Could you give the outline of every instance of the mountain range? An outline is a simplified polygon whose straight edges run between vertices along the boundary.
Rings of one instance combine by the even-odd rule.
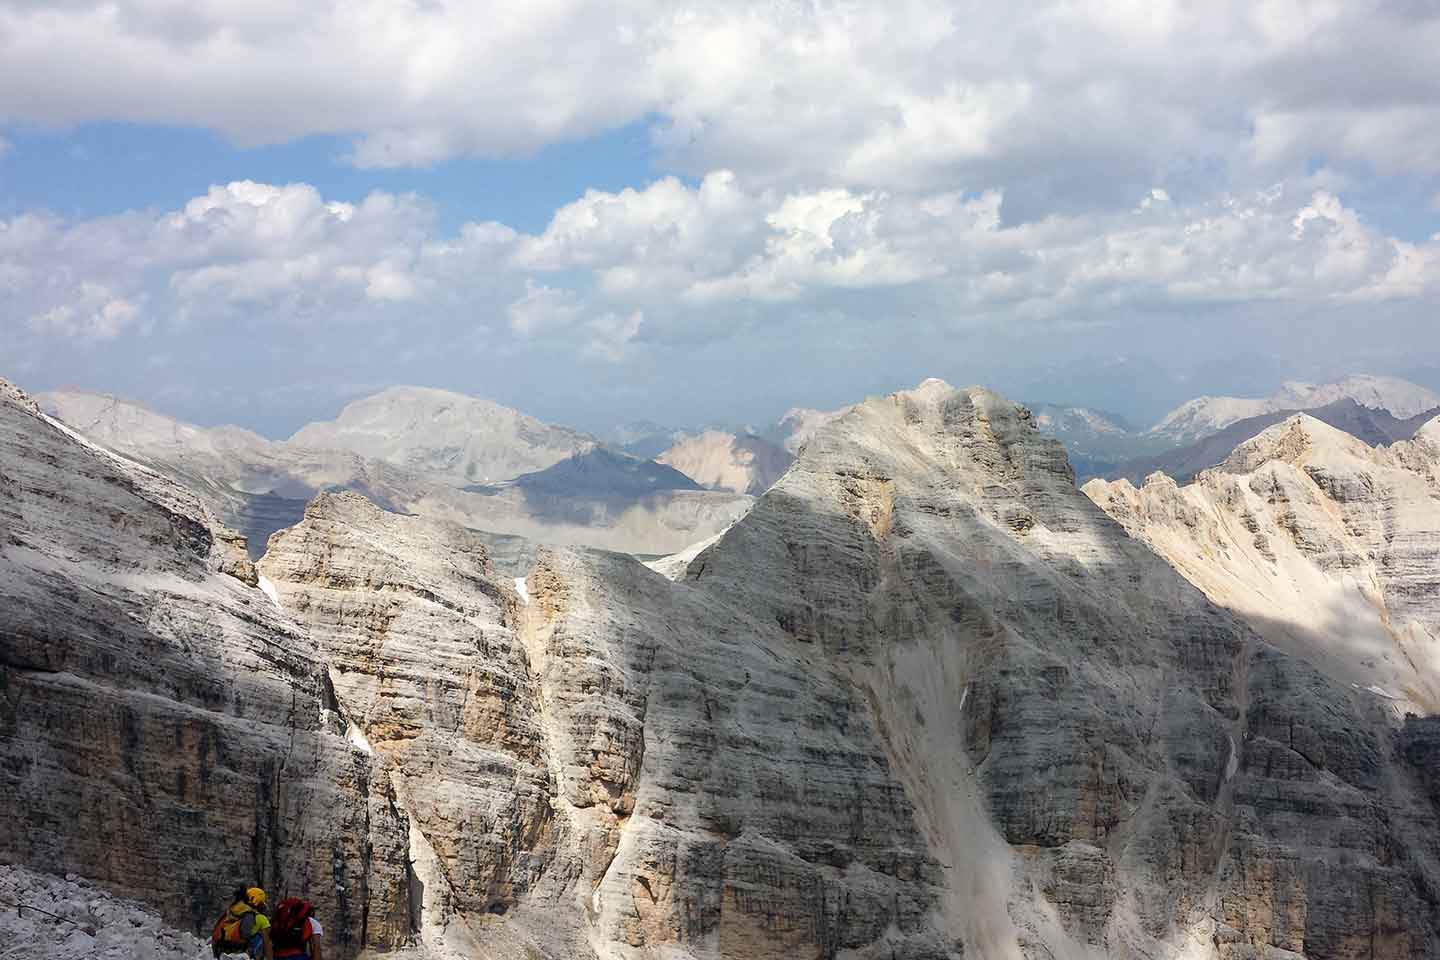
[[[1374,444],[1409,439],[1422,424],[1440,413],[1440,394],[1400,379],[1367,375],[1354,375],[1330,384],[1286,383],[1274,396],[1263,398],[1208,396],[1186,401],[1149,428],[1137,429],[1116,415],[1081,407],[1040,404],[1034,406],[1040,430],[1063,441],[1082,480],[1097,476],[1141,478],[1157,469],[1183,481],[1199,470],[1220,463],[1236,444],[1302,410]]]
[[[442,517],[486,532],[498,556],[528,556],[505,538],[518,536],[544,543],[573,543],[650,555],[669,553],[724,528],[750,506],[749,496],[707,490],[678,472],[603,446],[583,433],[543,423],[488,401],[423,388],[394,388],[347,406],[333,422],[308,424],[287,441],[271,441],[235,427],[203,428],[185,424],[118,398],[75,392],[53,392],[38,396],[43,407],[81,432],[176,479],[203,498],[216,516],[246,534],[253,558],[259,558],[271,533],[299,521],[309,500],[321,491],[346,489],[360,492],[390,510]]]
[[[1416,960],[1440,954],[1440,607],[1440,419],[1381,450],[1302,414],[1266,428],[1188,485],[1094,481],[1079,491],[1064,446],[1040,431],[1037,414],[985,390],[930,382],[865,401],[817,426],[780,479],[704,543],[653,564],[572,544],[536,547],[518,575],[496,568],[487,536],[429,513],[395,513],[355,489],[321,490],[254,562],[190,485],[206,478],[113,451],[0,381],[0,800],[17,829],[0,831],[0,861],[86,879],[196,933],[239,876],[314,900],[338,957],[763,958],[1279,958]],[[463,495],[492,499],[614,476],[617,453],[598,448]],[[631,487],[679,483],[664,467],[617,459]],[[184,466],[191,471],[223,461],[217,436]],[[346,452],[368,471],[407,469]]]

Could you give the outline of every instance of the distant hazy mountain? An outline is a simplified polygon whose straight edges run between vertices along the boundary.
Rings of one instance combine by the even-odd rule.
[[[511,487],[551,495],[601,497],[637,497],[667,490],[700,490],[703,486],[674,467],[605,447],[597,446],[558,462],[543,470],[526,474],[501,484],[489,486],[479,485],[465,488],[478,492],[489,492]]]
[[[1188,446],[1150,456],[1138,457],[1112,465],[1102,465],[1079,476],[1082,483],[1091,476],[1102,476],[1110,479],[1127,478],[1137,485],[1157,470],[1183,483],[1188,482],[1198,473],[1225,461],[1236,447],[1301,411],[1285,410],[1248,418],[1234,423]],[[1367,407],[1347,398],[1305,412],[1315,420],[1345,432],[1371,446],[1380,446],[1411,439],[1421,427],[1440,413],[1440,406],[1407,419],[1399,419],[1386,410]]]
[[[1285,411],[1310,410],[1348,399],[1368,408],[1384,410],[1401,419],[1410,418],[1440,405],[1440,394],[1398,378],[1356,374],[1336,383],[1320,385],[1298,382],[1287,382],[1278,393],[1269,398],[1201,397],[1186,402],[1166,416],[1146,433],[1177,446],[1188,445],[1242,420]]]
[[[441,390],[398,386],[348,404],[334,421],[311,423],[293,435],[290,442],[315,448],[345,450],[458,485],[497,482],[540,470],[593,446],[596,439],[578,431],[541,422],[518,411],[487,400]]]
[[[44,408],[89,438],[165,472],[201,496],[220,518],[246,535],[252,557],[260,557],[271,534],[300,521],[307,503],[321,491],[354,490],[392,511],[437,516],[492,535],[497,561],[530,554],[513,536],[549,543],[572,543],[646,555],[671,553],[723,529],[750,506],[750,497],[706,490],[673,468],[605,448],[578,432],[545,424],[498,405],[442,392],[402,388],[350,405],[335,423],[308,426],[289,441],[272,441],[235,427],[204,428],[174,420],[138,404],[111,397],[69,391],[39,396]],[[466,475],[528,462],[546,464],[490,484],[456,481]],[[315,448],[304,441],[349,443],[351,449]],[[466,418],[474,418],[476,436],[464,433]],[[358,450],[379,451],[391,459],[361,455]],[[425,423],[426,410],[435,412],[437,423]]]
[[[1015,392],[1035,404],[1067,405],[1082,397],[1084,407],[1115,412],[1136,423],[1149,423],[1192,393],[1185,384],[1177,381],[1172,372],[1147,357],[1105,356],[1075,356],[1063,362],[1045,365],[1026,379],[1017,376]]]
[[[709,430],[697,435],[682,435],[673,445],[658,456],[656,460],[670,465],[709,489],[758,495],[770,487],[789,466],[794,458],[787,450],[761,437],[751,434],[742,435],[716,430]]]
[[[1039,403],[1027,404],[1034,417],[1036,427],[1042,434],[1060,439],[1070,452],[1096,456],[1125,456],[1133,454],[1138,434],[1134,426],[1116,414],[1080,406]]]
[[[1080,482],[1095,476],[1142,478],[1155,469],[1182,479],[1223,460],[1234,446],[1300,410],[1374,444],[1410,438],[1426,419],[1425,413],[1440,407],[1440,395],[1410,382],[1391,377],[1355,375],[1330,384],[1286,383],[1274,396],[1263,398],[1204,396],[1183,403],[1150,428],[1138,431],[1117,415],[1082,406],[1030,403],[1039,431],[1063,441]]]
[[[681,430],[648,420],[634,422],[617,427],[604,434],[603,439],[608,443],[633,455],[647,459],[654,459],[671,446],[685,433]]]

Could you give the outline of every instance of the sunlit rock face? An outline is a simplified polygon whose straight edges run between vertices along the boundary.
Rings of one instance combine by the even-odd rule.
[[[1225,462],[1183,487],[1158,474],[1138,488],[1125,481],[1092,481],[1084,491],[1132,533],[1149,544],[1213,600],[1244,615],[1270,642],[1315,662],[1331,678],[1365,691],[1374,703],[1388,705],[1398,719],[1408,712],[1430,714],[1440,710],[1440,420],[1419,432],[1414,440],[1376,449],[1306,415],[1297,415],[1240,445]]]
[[[435,957],[714,958],[1420,958],[1438,955],[1437,763],[1440,741],[1428,717],[1405,717],[1335,673],[1319,635],[1285,645],[1209,597],[1077,490],[1061,446],[1038,433],[1028,412],[986,391],[928,381],[914,390],[868,401],[816,430],[791,470],[710,546],[658,564],[666,577],[627,557],[577,549],[546,550],[522,580],[498,576],[482,542],[459,526],[387,513],[352,493],[319,497],[258,565],[260,590],[219,575],[267,628],[293,638],[295,675],[333,693],[332,723],[309,734],[328,752],[353,764],[387,812],[371,816],[367,886],[371,911],[410,933],[410,949]],[[286,841],[355,829],[341,790]]]

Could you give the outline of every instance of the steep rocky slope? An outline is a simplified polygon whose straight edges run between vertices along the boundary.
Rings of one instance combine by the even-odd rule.
[[[278,535],[260,567],[284,608],[317,642],[351,726],[350,737],[381,764],[410,823],[410,859],[419,893],[412,905],[414,923],[430,947],[476,950],[466,917],[479,924],[521,905],[542,909],[551,904],[541,897],[552,874],[565,872],[556,843],[555,786],[542,716],[525,650],[514,628],[518,599],[512,584],[495,578],[482,541],[459,527],[386,513],[355,493],[323,494],[310,505],[301,524]],[[537,938],[571,957],[587,951],[551,936],[542,918],[517,910],[508,916],[497,949],[522,936],[510,929],[536,920]]]
[[[675,584],[621,556],[552,551],[526,579],[515,632],[532,679],[553,795],[548,830],[521,830],[524,855],[475,860],[479,890],[494,891],[496,864],[548,863],[525,887],[502,870],[505,898],[488,901],[457,892],[464,939],[486,955],[527,945],[563,956],[584,941],[601,956],[656,957],[1427,957],[1437,950],[1435,789],[1425,778],[1440,736],[1426,721],[1401,722],[1371,695],[1272,645],[1214,605],[1076,492],[1060,446],[1037,435],[1026,413],[990,394],[929,383],[911,393],[869,402],[814,435],[797,465],[728,533],[671,571]],[[283,599],[343,664],[368,606],[391,604],[392,587],[346,573],[316,582],[310,573],[337,537],[319,530],[324,514],[281,536],[263,565]],[[429,931],[435,943],[452,935],[452,923]],[[485,630],[490,650],[507,635]]]
[[[387,781],[345,740],[328,679],[316,665],[313,646],[267,599],[236,535],[216,524],[194,496],[168,480],[85,441],[42,414],[29,398],[0,380],[0,810],[0,860],[81,875],[161,910],[171,923],[204,930],[237,882],[258,880],[271,887],[307,892],[334,921],[336,950],[347,957],[361,944],[390,945],[410,937],[404,851],[408,828],[396,811]]]
[[[1339,681],[1355,684],[1397,710],[1429,714],[1440,711],[1440,420],[1431,423],[1412,441],[1376,449],[1303,413],[1271,428],[1236,448],[1226,461],[1182,488],[1165,476],[1153,476],[1138,489],[1127,481],[1087,483],[1085,492],[1136,536],[1142,538],[1217,602],[1245,615],[1274,643],[1311,657]]]
[[[684,435],[656,457],[658,461],[672,466],[708,489],[744,494],[759,495],[769,488],[789,466],[793,458],[788,451],[756,435],[740,435],[717,430],[708,430],[698,435]]]
[[[594,439],[580,432],[545,423],[494,402],[447,391],[416,387],[393,387],[347,405],[333,421],[311,423],[290,438],[295,444],[316,448],[344,450],[456,485],[498,482],[543,469],[595,445]]]
[[[435,956],[675,959],[692,958],[1084,958],[1429,958],[1440,952],[1439,728],[1432,718],[1397,718],[1387,702],[1336,677],[1316,648],[1275,646],[1201,593],[1077,491],[1061,445],[1037,433],[1030,413],[991,394],[928,381],[916,390],[866,402],[814,433],[794,467],[711,546],[665,563],[673,581],[624,556],[571,549],[549,550],[519,583],[498,577],[475,536],[454,525],[384,513],[352,493],[319,497],[300,524],[277,535],[259,569],[287,619],[266,608],[259,616],[315,651],[298,672],[323,662],[343,724],[314,735],[345,748],[389,813],[370,875],[408,866],[408,899],[372,897],[369,916],[401,916]],[[25,519],[49,509],[36,492],[21,507]],[[84,748],[66,741],[55,752],[70,761]],[[157,876],[167,863],[141,860],[136,869]],[[97,650],[94,625],[73,644]],[[309,809],[345,811],[343,799]]]

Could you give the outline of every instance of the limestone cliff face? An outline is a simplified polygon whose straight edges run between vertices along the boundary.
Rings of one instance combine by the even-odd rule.
[[[391,945],[410,940],[404,853],[408,828],[370,762],[328,720],[335,700],[307,638],[284,620],[263,592],[236,536],[213,522],[193,496],[168,481],[69,433],[8,384],[0,384],[0,811],[0,859],[64,873],[74,872],[157,907],[172,924],[207,931],[234,885],[250,881],[312,897],[333,922],[337,954],[350,957],[362,944]]]
[[[532,899],[557,863],[555,788],[535,684],[514,621],[519,600],[512,585],[497,580],[481,540],[461,527],[386,513],[355,493],[323,494],[310,505],[301,524],[276,536],[259,567],[287,612],[317,642],[353,740],[374,757],[394,788],[397,804],[410,825],[411,857],[421,895],[414,904],[416,926],[431,946],[473,950],[486,918],[499,918]]]
[[[1084,491],[1132,533],[1149,544],[1216,602],[1240,612],[1274,644],[1312,660],[1338,681],[1357,686],[1402,718],[1407,710],[1426,715],[1440,710],[1440,427],[1439,421],[1410,441],[1376,449],[1310,417],[1300,414],[1240,445],[1224,463],[1183,487],[1158,474],[1137,489],[1126,481],[1088,483]]]
[[[1423,780],[1434,734],[1395,730],[1371,699],[1258,638],[1076,495],[1059,445],[1039,439],[1023,412],[990,394],[931,385],[863,406],[814,437],[796,467],[732,530],[692,561],[678,589],[581,557],[553,579],[604,584],[605,603],[556,604],[555,633],[624,639],[626,690],[648,690],[634,809],[596,898],[599,929],[638,956],[671,942],[702,956],[835,955],[1088,957],[1433,957],[1437,945],[1435,808]]]
[[[796,463],[748,514],[702,551],[659,564],[673,580],[623,556],[575,549],[547,550],[521,582],[497,577],[481,543],[458,526],[385,513],[355,495],[321,496],[297,526],[277,536],[258,569],[285,614],[263,610],[264,623],[291,633],[334,692],[335,733],[313,733],[363,765],[404,841],[372,825],[371,877],[400,875],[409,895],[371,901],[371,914],[398,911],[431,957],[680,958],[1065,958],[1372,958],[1416,960],[1440,955],[1439,734],[1428,716],[1401,721],[1373,695],[1336,678],[1317,646],[1280,646],[1213,601],[1077,491],[1061,446],[1039,435],[1028,412],[990,393],[928,381],[916,390],[866,402],[815,432]],[[345,820],[327,811],[309,837]]]

